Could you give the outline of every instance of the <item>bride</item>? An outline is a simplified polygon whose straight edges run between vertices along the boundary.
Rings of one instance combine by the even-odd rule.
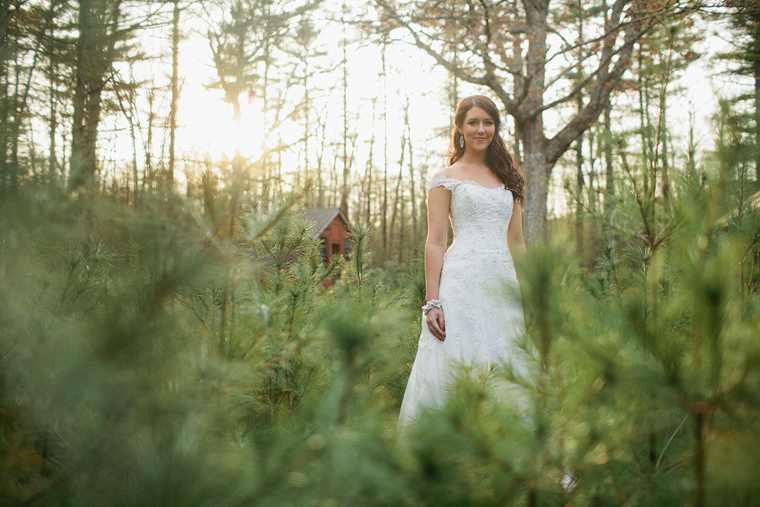
[[[424,319],[416,357],[407,385],[399,417],[399,432],[418,418],[426,408],[440,407],[444,404],[447,387],[461,365],[486,369],[504,367],[517,374],[529,376],[529,359],[520,344],[525,334],[525,325],[514,258],[521,264],[526,254],[522,230],[523,179],[517,170],[500,134],[501,121],[496,105],[485,96],[473,96],[463,99],[456,110],[447,168],[436,173],[428,184],[428,233],[425,250],[425,270],[427,302],[422,308]],[[449,217],[454,231],[454,241],[446,251]]]

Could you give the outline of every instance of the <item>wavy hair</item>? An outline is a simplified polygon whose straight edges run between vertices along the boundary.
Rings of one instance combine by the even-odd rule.
[[[468,111],[474,107],[480,107],[493,119],[495,126],[494,137],[485,154],[485,163],[513,195],[514,201],[523,202],[523,195],[524,179],[517,169],[513,159],[506,146],[500,134],[502,124],[498,109],[494,103],[487,97],[480,95],[476,95],[465,98],[461,101],[456,109],[454,122],[455,126],[452,133],[451,143],[449,148],[448,165],[451,165],[464,156],[465,148],[459,146],[459,137]]]

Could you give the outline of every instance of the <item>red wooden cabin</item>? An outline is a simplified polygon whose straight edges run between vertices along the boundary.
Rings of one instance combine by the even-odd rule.
[[[345,258],[350,251],[351,243],[348,229],[349,225],[348,221],[345,216],[337,206],[333,208],[308,208],[303,210],[303,215],[305,219],[315,224],[314,234],[320,239],[321,245],[321,254],[326,264],[330,263],[334,255],[340,255]],[[331,280],[325,280],[325,286],[328,287],[333,284]]]

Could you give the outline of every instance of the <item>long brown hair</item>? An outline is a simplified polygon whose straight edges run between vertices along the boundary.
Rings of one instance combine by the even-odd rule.
[[[514,201],[523,202],[522,192],[524,185],[524,179],[517,169],[513,159],[506,146],[500,134],[501,121],[497,107],[489,98],[481,95],[475,95],[463,99],[459,104],[456,110],[451,142],[449,149],[448,165],[450,166],[464,155],[465,149],[459,145],[461,132],[467,112],[474,107],[480,107],[493,119],[495,126],[494,137],[486,152],[485,163],[513,195]]]

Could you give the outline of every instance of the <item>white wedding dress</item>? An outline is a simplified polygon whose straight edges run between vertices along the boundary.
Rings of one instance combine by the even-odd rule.
[[[521,410],[526,410],[525,384],[535,377],[535,359],[526,347],[524,315],[515,268],[507,245],[507,232],[513,209],[513,194],[504,187],[488,188],[474,182],[436,176],[428,183],[427,190],[441,186],[451,191],[450,216],[455,239],[445,254],[438,291],[445,319],[445,341],[440,341],[430,332],[424,319],[416,356],[401,406],[398,428],[399,432],[419,417],[425,409],[441,407],[445,402],[447,388],[463,366],[475,371],[494,371],[496,380],[498,368],[507,368],[512,376],[522,381],[517,383],[508,382],[501,377],[500,399],[505,396]]]

